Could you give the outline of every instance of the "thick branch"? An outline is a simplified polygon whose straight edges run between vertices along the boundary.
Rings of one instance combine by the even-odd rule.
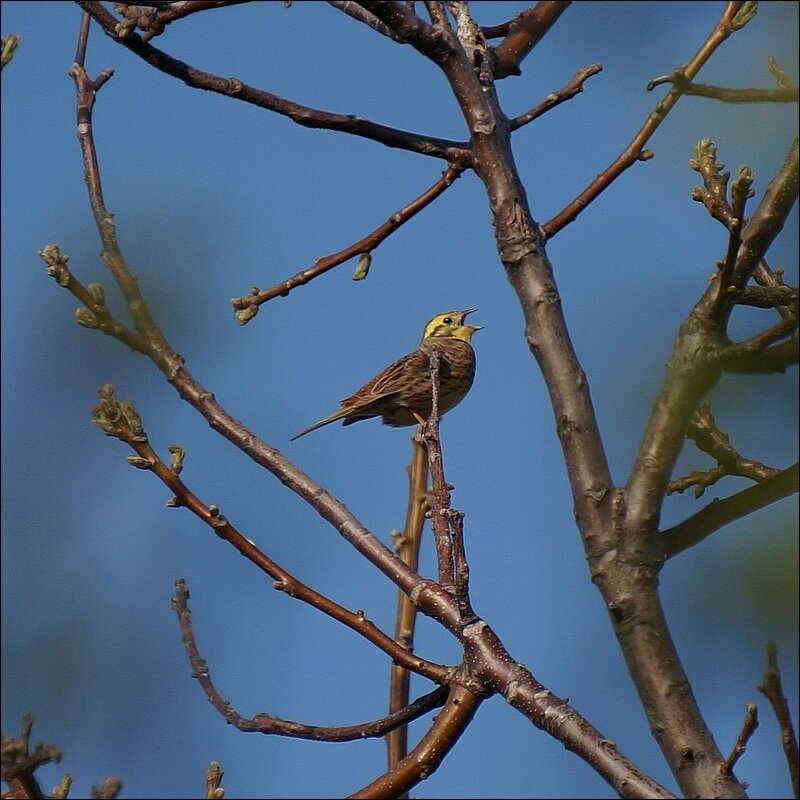
[[[742,231],[742,241],[737,258],[733,279],[734,285],[741,288],[753,274],[777,235],[782,229],[789,214],[798,196],[798,138],[795,138],[781,167],[767,188],[756,210]]]
[[[568,0],[541,0],[535,6],[520,13],[510,24],[508,33],[503,41],[494,48],[494,79],[501,79],[507,76],[521,74],[520,65],[530,52],[547,33],[570,4]]]
[[[481,700],[462,686],[453,685],[447,700],[430,728],[420,742],[409,754],[392,769],[351,796],[353,798],[379,798],[396,797],[404,793],[436,771],[444,758],[456,743],[472,719],[480,704]]]

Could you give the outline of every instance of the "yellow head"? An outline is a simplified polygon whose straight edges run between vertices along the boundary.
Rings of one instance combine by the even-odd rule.
[[[431,319],[424,328],[423,339],[436,338],[456,338],[469,343],[473,334],[483,327],[463,323],[467,315],[477,310],[473,308],[462,311],[452,311],[440,313]]]

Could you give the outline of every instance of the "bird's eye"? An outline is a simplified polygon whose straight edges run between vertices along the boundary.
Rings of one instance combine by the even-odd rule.
[[[450,317],[446,317],[443,319],[443,323],[446,324],[453,324],[453,319]]]

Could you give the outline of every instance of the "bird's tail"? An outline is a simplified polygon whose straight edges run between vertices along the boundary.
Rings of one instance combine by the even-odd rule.
[[[346,409],[340,409],[340,410],[322,419],[308,427],[292,437],[291,437],[290,441],[296,440],[310,432],[340,419],[348,414]]]

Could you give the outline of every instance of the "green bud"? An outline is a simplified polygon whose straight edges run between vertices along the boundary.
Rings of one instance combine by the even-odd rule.
[[[243,325],[250,321],[258,312],[259,306],[255,304],[252,304],[235,312],[235,314],[238,324]]]
[[[87,308],[84,305],[76,309],[74,313],[74,317],[77,323],[82,326],[88,328],[98,328],[98,321],[94,314]]]
[[[357,281],[362,280],[367,277],[371,262],[371,253],[367,252],[363,252],[360,256],[355,270],[352,277],[352,280]]]
[[[105,296],[103,286],[98,283],[89,283],[87,287],[95,302],[100,306],[105,306]]]
[[[119,404],[120,411],[133,435],[134,441],[147,441],[141,420],[132,402],[128,400],[122,400]]]
[[[170,469],[177,475],[182,471],[183,463],[186,453],[185,449],[179,445],[171,444],[167,446],[167,448],[171,455]]]
[[[148,470],[152,469],[152,465],[150,461],[144,458],[137,456],[133,455],[129,455],[127,458],[128,463],[138,469]]]

